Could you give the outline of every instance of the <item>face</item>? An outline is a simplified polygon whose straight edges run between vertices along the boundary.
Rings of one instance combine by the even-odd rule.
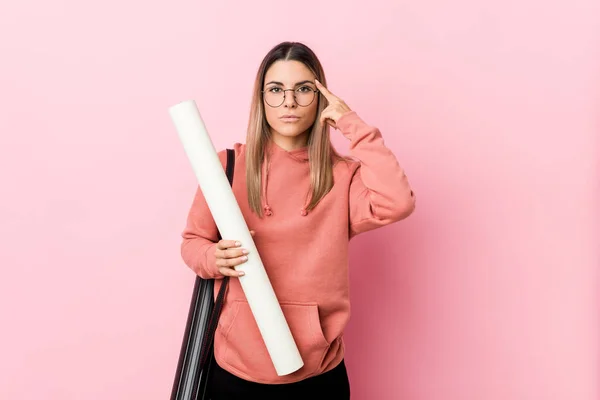
[[[314,83],[315,76],[303,63],[296,61],[277,61],[266,71],[265,80],[263,102],[267,121],[271,128],[272,135],[279,135],[289,138],[299,138],[308,135],[308,131],[316,120],[318,101],[318,93],[315,93],[316,87]]]

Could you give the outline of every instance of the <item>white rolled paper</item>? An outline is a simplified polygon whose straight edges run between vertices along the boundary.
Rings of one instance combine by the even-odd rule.
[[[244,248],[249,249],[248,260],[235,269],[245,271],[245,276],[238,278],[278,376],[287,375],[301,368],[304,364],[269,279],[245,220],[234,195],[220,160],[194,100],[188,100],[170,107],[169,112],[173,121],[214,220],[223,238],[239,240]]]

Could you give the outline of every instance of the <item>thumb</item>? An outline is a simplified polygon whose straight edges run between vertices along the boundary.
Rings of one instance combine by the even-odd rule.
[[[321,112],[320,117],[319,119],[321,123],[324,123],[329,117],[329,107],[327,107]]]
[[[320,119],[320,123],[322,124],[326,122],[328,124],[337,130],[337,126],[333,120],[329,117],[329,113],[327,109],[321,113]]]

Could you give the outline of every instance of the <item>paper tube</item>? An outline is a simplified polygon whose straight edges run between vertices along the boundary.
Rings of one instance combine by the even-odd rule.
[[[303,361],[268,277],[247,225],[236,200],[214,146],[208,134],[195,102],[188,100],[170,107],[169,111],[206,201],[221,236],[226,239],[239,240],[249,252],[247,261],[235,269],[245,271],[244,276],[238,278],[278,376],[290,374],[303,366]]]

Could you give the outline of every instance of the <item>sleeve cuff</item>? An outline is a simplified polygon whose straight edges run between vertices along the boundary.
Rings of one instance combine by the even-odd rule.
[[[360,118],[356,111],[350,110],[342,115],[338,120],[336,124],[338,128],[344,136],[351,140],[354,136],[358,132],[362,130],[359,128],[370,127],[365,121]]]

